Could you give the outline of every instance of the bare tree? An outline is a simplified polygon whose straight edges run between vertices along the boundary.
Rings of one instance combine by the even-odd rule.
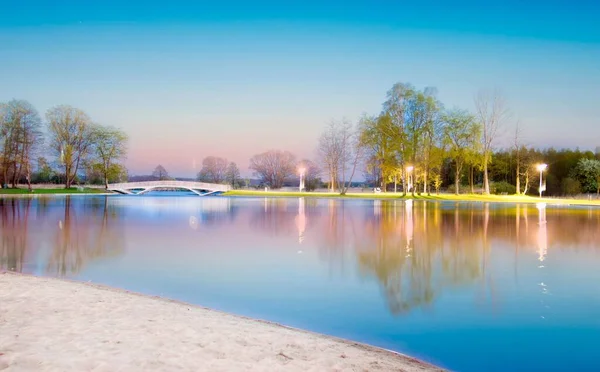
[[[202,163],[203,165],[201,170],[198,174],[197,179],[203,182],[222,183],[225,181],[228,164],[227,159],[213,156],[209,156],[204,158]]]
[[[153,177],[158,179],[159,180],[166,180],[170,179],[169,175],[167,171],[163,166],[159,164],[155,169],[152,174]]]
[[[58,157],[60,163],[64,169],[65,179],[65,187],[70,188],[76,176],[80,166],[84,162],[91,151],[95,140],[92,122],[86,113],[80,110],[66,105],[61,105],[49,109],[46,115],[51,140],[50,145]]]
[[[4,138],[2,149],[2,184],[7,183],[10,178],[15,188],[24,175],[28,184],[29,190],[31,190],[31,159],[33,159],[35,150],[38,149],[43,140],[41,129],[41,120],[36,109],[29,102],[22,100],[13,100],[0,106],[0,137]]]
[[[522,143],[522,128],[521,123],[517,120],[515,131],[514,144],[513,142],[514,147],[516,167],[515,171],[516,179],[516,193],[517,195],[521,194],[521,178],[523,175],[522,169],[527,167],[526,145]],[[528,185],[527,185],[523,194],[525,194]],[[525,173],[528,173],[527,169]],[[528,174],[526,176],[528,179]]]
[[[353,176],[355,171],[359,153],[356,150],[360,147],[356,130],[353,127],[352,123],[345,118],[340,121],[331,121],[319,139],[318,151],[319,157],[328,175],[330,183],[330,189],[333,193],[337,188],[341,192],[345,192],[346,173],[351,167]]]
[[[296,168],[294,155],[287,151],[273,150],[268,150],[270,151],[255,155],[250,160],[250,164],[249,168],[253,170],[256,175],[266,184],[275,189],[282,187],[285,180],[295,173]]]
[[[505,105],[505,100],[497,89],[491,93],[484,91],[479,92],[475,99],[476,113],[482,127],[482,161],[484,184],[484,193],[489,195],[490,191],[488,168],[491,159],[494,143],[498,135],[499,130],[508,115],[508,111]]]
[[[240,172],[238,167],[236,163],[231,161],[227,167],[225,174],[225,179],[229,185],[230,184],[234,189],[240,179]]]
[[[126,156],[127,150],[127,144],[128,138],[127,134],[118,128],[97,125],[93,127],[94,144],[94,148],[97,159],[95,166],[99,171],[103,178],[105,187],[108,188],[109,179],[118,179],[124,168],[117,162]]]

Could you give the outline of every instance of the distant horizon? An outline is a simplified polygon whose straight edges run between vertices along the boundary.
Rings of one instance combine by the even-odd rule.
[[[101,4],[70,1],[55,3],[39,1],[6,4],[0,18],[0,52],[3,56],[3,67],[0,71],[0,102],[23,98],[36,107],[42,117],[50,107],[65,103],[83,110],[96,122],[121,128],[130,135],[130,150],[125,164],[131,174],[145,175],[161,163],[171,174],[192,179],[200,170],[203,157],[216,155],[237,163],[243,177],[253,174],[247,167],[251,156],[272,149],[289,150],[299,159],[315,159],[318,136],[329,121],[347,118],[355,122],[362,113],[379,114],[388,89],[396,82],[408,82],[420,89],[433,85],[446,108],[474,109],[473,99],[478,90],[500,88],[512,113],[495,147],[507,147],[511,143],[517,121],[523,129],[523,143],[538,148],[576,148],[594,150],[599,146],[600,108],[596,101],[600,95],[600,33],[595,15],[600,14],[598,2],[532,1],[525,4],[515,0],[486,4],[470,1],[448,4],[438,1],[406,5],[395,1],[290,2],[260,1],[249,4],[240,1],[227,4],[146,1],[122,3],[108,0]]]

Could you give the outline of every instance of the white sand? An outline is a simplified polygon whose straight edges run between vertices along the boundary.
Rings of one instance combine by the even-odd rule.
[[[411,358],[377,348],[259,321],[172,301],[89,284],[0,272],[0,370],[17,371],[169,371],[177,370],[202,371],[402,371],[431,371],[440,369]]]

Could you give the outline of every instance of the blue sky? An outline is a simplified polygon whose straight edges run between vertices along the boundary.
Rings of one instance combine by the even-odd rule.
[[[591,150],[600,144],[600,28],[595,23],[600,17],[600,2],[538,1],[464,2],[348,1],[265,1],[193,2],[113,1],[15,1],[2,5],[0,16],[0,102],[15,98],[28,99],[43,114],[50,106],[67,103],[87,111],[97,122],[123,127],[132,137],[127,164],[132,174],[148,173],[160,162],[174,175],[190,176],[198,172],[203,156],[218,155],[236,161],[245,174],[250,156],[271,148],[289,149],[299,157],[314,158],[317,137],[328,120],[345,117],[355,120],[362,112],[379,113],[386,92],[396,81],[410,82],[418,87],[435,86],[444,105],[473,109],[473,97],[480,88],[501,88],[513,113],[497,145],[507,144],[519,119],[528,143],[535,146],[578,147]]]

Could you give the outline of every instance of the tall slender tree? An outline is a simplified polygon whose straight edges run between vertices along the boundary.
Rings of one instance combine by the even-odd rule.
[[[120,160],[124,159],[127,153],[127,146],[128,138],[127,134],[118,128],[96,125],[93,129],[94,142],[93,146],[96,157],[96,163],[104,181],[105,187],[108,188],[109,179],[115,179],[119,177],[124,169],[119,163]]]
[[[444,128],[444,134],[445,140],[448,145],[448,152],[454,163],[455,171],[455,194],[460,194],[460,181],[464,164],[469,161],[470,157],[478,151],[478,147],[481,129],[474,116],[463,110],[455,109],[444,114],[443,119],[446,124]]]
[[[497,90],[490,92],[481,90],[475,98],[475,104],[477,116],[482,128],[481,144],[484,191],[485,195],[490,193],[490,187],[488,167],[490,162],[495,142],[499,134],[499,130],[507,118],[509,113],[506,107],[505,101],[501,93]]]
[[[76,177],[80,167],[91,153],[95,140],[93,126],[91,120],[87,114],[81,110],[67,105],[61,105],[49,109],[46,115],[50,137],[50,146],[59,160],[59,162],[64,171],[65,181],[65,187],[70,188]]]

